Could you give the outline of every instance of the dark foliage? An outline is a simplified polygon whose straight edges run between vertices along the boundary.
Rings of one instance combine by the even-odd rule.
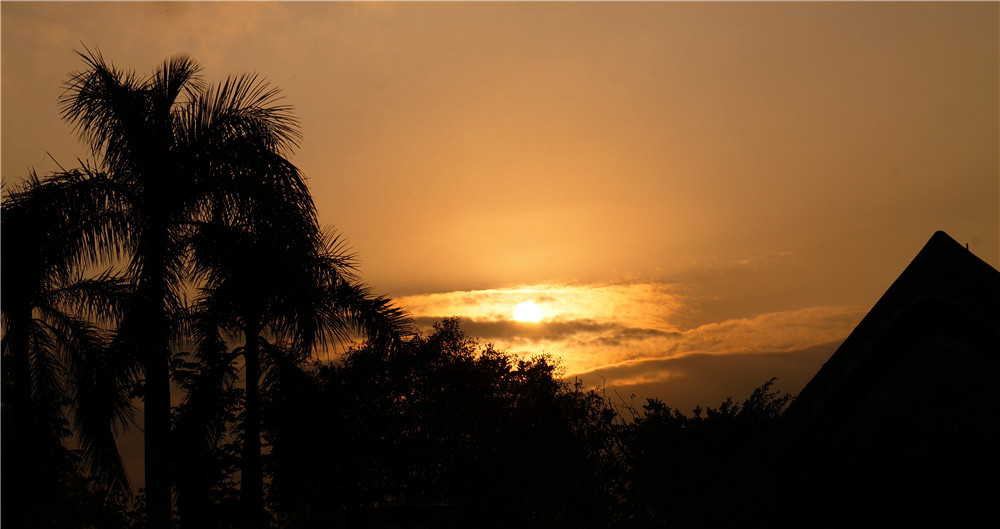
[[[710,524],[746,514],[757,494],[738,494],[760,486],[772,451],[776,421],[790,397],[770,391],[770,380],[741,405],[727,399],[719,408],[699,409],[690,418],[654,399],[626,417],[595,390],[586,391],[559,379],[556,366],[545,356],[525,360],[477,343],[462,333],[455,318],[438,323],[430,337],[418,336],[386,358],[368,349],[353,350],[340,362],[293,374],[281,381],[288,389],[270,405],[266,429],[273,448],[269,461],[274,477],[271,487],[272,506],[283,528],[368,524],[377,527],[418,520],[438,527],[630,527]]]
[[[434,334],[416,337],[386,358],[369,349],[354,349],[339,364],[322,366],[281,381],[295,391],[285,391],[283,400],[272,402],[267,428],[273,447],[270,461],[273,469],[272,502],[284,527],[313,527],[338,521],[357,523],[395,516],[430,516],[440,523],[482,527],[592,525],[607,517],[608,493],[602,467],[614,416],[597,394],[570,387],[557,378],[555,365],[546,357],[521,360],[488,346],[481,348],[459,330],[456,318],[437,324]]]
[[[649,399],[633,422],[623,428],[624,461],[630,513],[627,526],[725,527],[730,525],[755,526],[772,522],[769,505],[778,498],[769,497],[775,485],[774,463],[779,433],[777,421],[792,396],[770,390],[775,380],[771,379],[758,388],[741,405],[728,398],[717,408],[696,408],[690,417],[656,399]]]
[[[120,399],[117,391],[123,379],[123,366],[112,359],[107,332],[99,325],[116,319],[129,289],[110,271],[86,279],[76,267],[81,257],[77,241],[92,235],[78,214],[62,215],[63,207],[90,186],[93,175],[82,170],[43,180],[34,175],[5,194],[2,223],[3,244],[2,373],[3,523],[10,526],[75,527],[106,522],[101,506],[127,496],[128,483],[113,435],[128,419],[131,409],[126,399]],[[75,433],[79,450],[69,450],[63,442]]]

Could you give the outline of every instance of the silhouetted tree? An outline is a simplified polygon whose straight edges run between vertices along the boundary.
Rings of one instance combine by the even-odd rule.
[[[86,278],[79,264],[87,261],[82,252],[87,240],[95,236],[95,223],[73,209],[74,201],[92,185],[92,175],[81,171],[55,174],[43,184],[34,174],[5,197],[2,217],[3,347],[3,399],[4,503],[4,520],[14,526],[29,522],[59,526],[83,523],[80,512],[68,516],[64,509],[52,508],[68,498],[79,498],[89,490],[76,472],[76,457],[63,446],[62,440],[70,435],[63,409],[71,409],[85,467],[97,490],[112,501],[124,500],[130,493],[127,477],[113,438],[117,429],[125,426],[132,410],[124,391],[129,381],[126,366],[117,365],[110,356],[108,327],[120,316],[122,304],[128,292],[124,283],[109,272]],[[19,483],[8,481],[15,475]]]
[[[253,75],[236,77],[206,91],[198,76],[200,66],[185,55],[168,59],[147,79],[116,68],[96,53],[80,54],[87,68],[72,76],[60,101],[62,113],[99,158],[127,222],[108,236],[129,259],[128,273],[136,291],[118,331],[119,346],[140,352],[144,387],[146,497],[149,528],[166,529],[171,517],[171,491],[169,475],[170,371],[171,344],[178,338],[187,238],[193,227],[220,215],[240,215],[265,187],[274,194],[309,196],[298,172],[284,157],[300,136],[288,107],[277,104],[279,93]]]
[[[309,359],[315,347],[329,345],[330,340],[344,342],[353,333],[366,337],[381,347],[389,347],[408,331],[408,318],[386,298],[372,296],[369,288],[358,281],[353,266],[353,258],[345,252],[337,238],[322,236],[293,205],[278,203],[250,218],[251,226],[216,223],[202,228],[195,239],[195,275],[205,280],[196,308],[196,315],[212,320],[229,336],[243,335],[244,345],[236,351],[244,360],[245,396],[241,425],[243,433],[242,443],[241,488],[245,510],[245,526],[260,525],[263,513],[263,477],[261,465],[260,424],[262,353],[275,352],[297,364]],[[218,337],[207,330],[199,336],[217,344]]]
[[[174,416],[175,473],[177,497],[177,509],[181,526],[187,528],[214,528],[237,527],[242,518],[240,514],[238,482],[235,476],[239,470],[240,439],[236,427],[244,403],[244,391],[238,387],[238,350],[232,350],[221,333],[219,324],[212,313],[196,313],[189,322],[194,349],[192,362],[184,362],[175,369],[175,379],[185,391],[185,396]]]
[[[631,514],[623,525],[630,527],[663,526],[762,526],[774,523],[771,513],[775,498],[770,496],[777,488],[778,476],[776,460],[781,438],[779,419],[792,396],[771,390],[775,378],[758,387],[741,405],[728,398],[717,408],[697,408],[688,416],[655,398],[649,399],[635,418],[622,428],[623,468],[626,474],[624,494]]]
[[[437,325],[431,336],[417,336],[387,357],[366,347],[349,352],[339,363],[315,367],[313,373],[291,373],[281,382],[288,387],[271,405],[267,425],[272,445],[273,501],[283,527],[314,527],[339,521],[356,524],[371,523],[386,517],[427,518],[445,526],[599,526],[608,520],[609,495],[603,462],[614,417],[599,394],[571,387],[556,376],[557,369],[546,356],[523,360],[488,346],[483,348],[459,330],[458,321],[451,318]]]

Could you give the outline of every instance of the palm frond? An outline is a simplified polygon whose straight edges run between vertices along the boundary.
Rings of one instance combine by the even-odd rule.
[[[303,359],[299,351],[286,344],[275,343],[264,340],[260,343],[261,349],[262,369],[263,375],[261,384],[263,392],[270,395],[273,400],[275,391],[290,383],[307,383],[308,376],[303,368]]]
[[[67,403],[66,390],[63,384],[62,367],[58,359],[57,350],[58,337],[53,336],[52,330],[42,320],[35,320],[32,325],[29,352],[31,366],[30,391],[32,398],[31,406],[36,433],[49,435],[52,442],[70,435],[62,410],[63,405]]]
[[[133,72],[120,70],[112,64],[105,61],[99,50],[92,52],[85,47],[86,52],[75,51],[89,68],[72,74],[64,86],[64,92],[58,101],[63,118],[73,125],[74,130],[96,155],[103,152],[104,162],[117,169],[127,168],[140,152],[139,143],[146,139],[150,131],[145,130],[150,101],[143,82]]]
[[[353,332],[362,336],[378,348],[386,351],[405,337],[413,333],[412,322],[408,314],[394,303],[389,297],[372,295],[370,287],[361,283],[342,280],[331,286],[323,312],[326,326],[332,329],[339,327]]]
[[[200,77],[201,65],[185,54],[178,54],[164,61],[151,78],[145,83],[161,100],[157,108],[170,109],[183,93],[191,100],[195,99],[204,87]]]
[[[46,305],[68,307],[78,312],[89,315],[99,321],[110,324],[121,318],[132,293],[132,286],[130,282],[116,273],[111,269],[107,269],[96,277],[91,278],[77,277],[67,285],[48,290],[44,295]]]
[[[359,260],[357,254],[351,250],[346,239],[331,226],[323,230],[320,244],[323,251],[317,256],[321,269],[337,271],[339,277],[350,280],[358,279],[357,273]]]
[[[80,169],[55,173],[42,180],[35,173],[6,195],[2,220],[5,249],[11,250],[5,257],[18,257],[13,264],[35,267],[36,271],[66,279],[72,269],[81,269],[96,263],[113,261],[121,258],[131,247],[131,239],[128,228],[130,221],[130,198],[125,190],[102,174],[85,166]],[[25,258],[29,250],[34,260]]]
[[[283,155],[290,153],[298,144],[301,138],[297,120],[291,112],[291,106],[280,104],[280,91],[254,74],[231,77],[221,84],[199,93],[181,115],[184,131],[190,144],[204,144],[215,147],[229,147],[234,143],[252,143],[258,150],[274,152]]]
[[[122,364],[110,358],[106,347],[108,342],[104,333],[86,320],[47,308],[40,310],[41,318],[37,319],[40,337],[35,341],[38,347],[34,355],[33,371],[37,379],[58,376],[58,381],[46,382],[45,394],[71,394],[74,398],[66,400],[74,415],[74,429],[77,433],[87,469],[99,488],[118,494],[129,494],[128,480],[115,443],[115,435],[126,426],[132,415],[131,404],[121,389],[128,379]],[[36,393],[35,402],[45,402],[46,398]],[[63,376],[62,365],[68,365],[69,376]],[[60,351],[65,361],[59,361],[53,352]],[[69,387],[63,387],[61,380],[66,380]]]
[[[69,358],[74,398],[72,410],[87,470],[99,488],[126,496],[130,495],[130,487],[127,474],[116,444],[117,436],[128,428],[134,412],[129,396],[133,369],[128,368],[129,362],[120,362],[118,351],[107,345],[106,340],[95,341],[87,347],[77,349]]]

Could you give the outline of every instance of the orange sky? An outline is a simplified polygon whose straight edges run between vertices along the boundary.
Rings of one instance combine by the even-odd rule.
[[[364,278],[405,305],[424,324],[448,315],[466,316],[470,333],[517,352],[546,352],[562,358],[568,374],[595,372],[626,394],[659,395],[683,409],[745,394],[772,374],[784,377],[784,389],[797,392],[935,231],[942,228],[993,266],[1000,266],[1000,136],[998,126],[1000,4],[990,3],[414,3],[2,3],[2,169],[5,182],[56,169],[46,151],[67,167],[89,156],[59,117],[56,102],[67,74],[83,66],[71,50],[98,46],[106,58],[144,74],[172,53],[185,52],[202,62],[206,81],[222,81],[228,74],[257,71],[280,87],[300,118],[305,141],[292,159],[308,177],[324,223],[336,225],[360,255]],[[514,304],[535,298],[548,316],[537,324],[510,322]]]

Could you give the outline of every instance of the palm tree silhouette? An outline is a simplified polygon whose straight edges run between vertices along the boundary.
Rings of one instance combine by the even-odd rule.
[[[278,91],[254,75],[234,76],[216,87],[206,89],[198,76],[200,65],[183,54],[167,60],[147,79],[116,68],[95,51],[79,54],[87,68],[71,76],[60,102],[62,114],[101,161],[111,187],[115,189],[126,221],[106,235],[128,260],[127,273],[135,292],[118,329],[117,346],[138,352],[144,384],[144,434],[147,525],[153,529],[165,529],[170,523],[172,507],[169,462],[171,345],[178,341],[189,239],[194,229],[216,218],[244,216],[262,189],[301,204],[300,212],[314,219],[314,210],[302,177],[286,158],[300,136],[288,106],[279,105]]]
[[[244,344],[236,350],[244,359],[245,399],[242,422],[243,446],[241,469],[241,492],[245,527],[259,527],[263,519],[263,477],[261,459],[261,381],[266,367],[297,366],[310,357],[315,347],[348,339],[353,332],[388,347],[409,330],[408,318],[386,298],[372,296],[369,288],[359,282],[355,272],[354,260],[337,237],[323,234],[298,211],[298,205],[271,194],[270,200],[256,201],[257,212],[240,222],[217,222],[202,226],[193,240],[195,276],[205,281],[194,313],[208,319],[230,337],[243,336]],[[207,342],[199,347],[199,351],[220,351],[218,334],[202,324],[198,336]]]
[[[98,238],[114,214],[106,211],[95,218],[77,207],[79,199],[102,187],[103,176],[82,169],[54,174],[42,183],[34,173],[5,197],[2,224],[3,255],[2,274],[4,293],[2,298],[4,376],[3,380],[4,450],[13,456],[3,460],[21,470],[8,474],[22,476],[23,484],[5,486],[5,492],[21,493],[26,501],[7,501],[8,510],[23,511],[46,496],[35,483],[54,478],[38,468],[65,458],[61,440],[69,435],[63,406],[71,409],[86,469],[99,490],[120,498],[130,494],[128,480],[115,443],[115,433],[126,426],[132,411],[126,392],[128,384],[128,363],[112,358],[109,329],[119,317],[128,292],[127,284],[109,270],[94,277],[85,277],[80,264],[99,256],[86,252],[87,241]],[[35,512],[33,516],[44,516],[45,512]]]

